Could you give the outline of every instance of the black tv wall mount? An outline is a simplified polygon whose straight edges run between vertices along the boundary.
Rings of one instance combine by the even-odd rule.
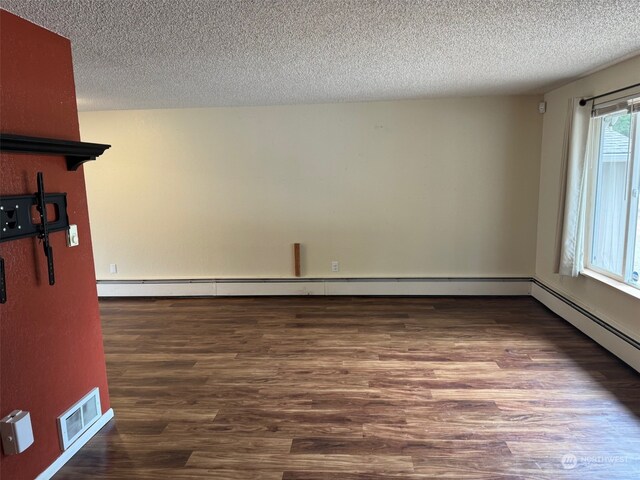
[[[42,172],[37,172],[37,193],[30,195],[0,196],[0,243],[24,238],[35,237],[41,240],[47,263],[49,285],[55,285],[55,274],[52,248],[49,241],[49,235],[55,232],[68,230],[69,224],[66,193],[44,193],[44,176]],[[31,154],[60,155],[65,157],[67,170],[74,171],[84,162],[93,160],[111,146],[110,145],[42,138],[0,133],[0,151]],[[0,256],[0,303],[6,303],[7,297],[4,259]],[[32,214],[34,207],[40,220],[38,224],[32,221]],[[53,218],[49,218],[48,205],[53,212]]]
[[[38,191],[33,195],[6,196],[0,198],[0,243],[30,237],[36,237],[41,240],[47,262],[48,278],[49,285],[55,285],[55,276],[53,256],[53,250],[50,244],[49,235],[54,232],[65,231],[69,228],[67,209],[66,193],[46,194],[44,188],[44,177],[42,172],[37,172],[37,185]],[[6,303],[6,281],[4,267],[4,259],[0,258],[0,303]],[[34,206],[37,211],[40,222],[35,224],[32,220],[32,210]],[[47,205],[52,205],[55,219],[49,219]]]

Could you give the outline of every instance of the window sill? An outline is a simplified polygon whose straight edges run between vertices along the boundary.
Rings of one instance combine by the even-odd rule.
[[[598,281],[625,293],[638,299],[640,299],[640,289],[637,289],[631,286],[608,277],[592,270],[585,269],[580,274],[584,276]]]

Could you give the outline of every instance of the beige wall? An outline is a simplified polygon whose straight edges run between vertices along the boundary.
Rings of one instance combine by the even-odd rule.
[[[541,126],[537,97],[493,97],[340,104],[264,107],[92,112],[79,114],[83,140],[113,144],[106,154],[85,168],[98,279],[157,279],[255,277],[287,277],[292,275],[291,243],[303,244],[303,275],[308,277],[435,276],[530,276],[534,274]],[[340,273],[331,273],[330,261],[340,260]],[[118,275],[109,274],[109,263],[118,264]]]
[[[577,278],[561,277],[552,273],[553,269],[557,214],[560,186],[559,182],[564,133],[568,102],[570,97],[587,97],[637,83],[640,76],[640,56],[606,69],[548,93],[545,97],[547,104],[547,112],[544,116],[541,159],[536,276],[548,285],[631,336],[640,340],[640,300],[593,279],[582,276]]]

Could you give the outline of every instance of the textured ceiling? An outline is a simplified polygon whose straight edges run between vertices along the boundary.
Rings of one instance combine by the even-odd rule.
[[[410,98],[440,96],[538,93],[640,50],[640,18],[637,0],[186,0],[1,0],[1,6],[72,40],[79,107],[84,110],[285,104]]]

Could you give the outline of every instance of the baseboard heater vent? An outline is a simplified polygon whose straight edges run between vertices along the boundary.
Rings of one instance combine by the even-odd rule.
[[[58,417],[59,435],[61,449],[65,451],[94,423],[101,417],[101,406],[100,401],[99,388],[96,387],[70,408]]]

